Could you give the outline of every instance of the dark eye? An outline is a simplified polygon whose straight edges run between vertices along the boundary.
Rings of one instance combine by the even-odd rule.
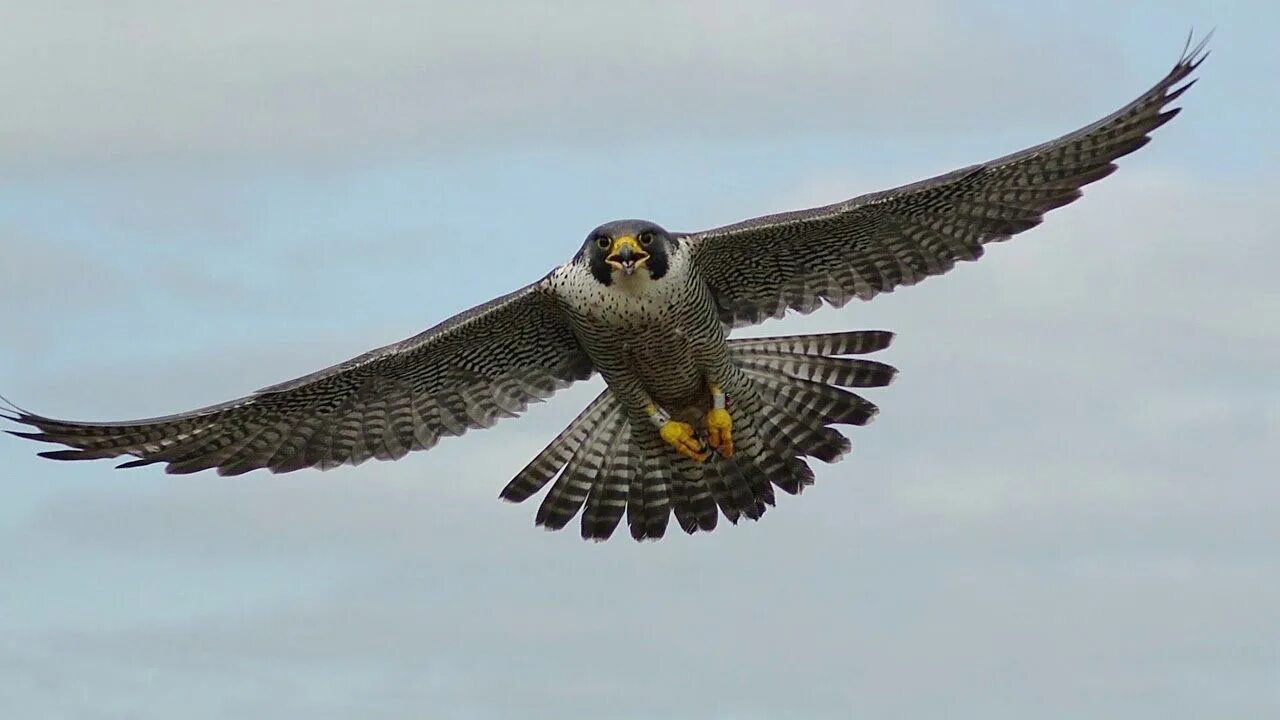
[[[644,231],[639,234],[638,239],[642,246],[648,246],[654,241],[654,233],[651,231]]]
[[[596,238],[596,244],[599,248],[603,250],[607,250],[611,245],[611,239],[605,236],[600,236]]]

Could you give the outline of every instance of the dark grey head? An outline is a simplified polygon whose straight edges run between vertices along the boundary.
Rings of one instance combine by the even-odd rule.
[[[666,230],[652,222],[640,220],[618,220],[599,226],[588,235],[580,254],[586,260],[594,277],[604,285],[611,285],[615,276],[631,276],[637,273],[647,272],[651,279],[658,280],[668,271],[670,253],[675,249],[676,241]]]

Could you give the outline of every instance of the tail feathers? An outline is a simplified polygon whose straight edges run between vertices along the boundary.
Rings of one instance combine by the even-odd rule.
[[[734,356],[764,352],[777,352],[793,354],[831,356],[865,354],[881,350],[889,346],[894,336],[890,331],[849,331],[835,333],[735,339],[727,341]]]
[[[779,373],[824,384],[848,387],[881,387],[891,383],[897,372],[892,366],[875,361],[863,359],[796,354],[773,351],[763,351],[740,355],[738,362],[740,368]]]
[[[837,461],[851,449],[847,438],[830,426],[825,406],[829,404],[829,399],[812,390],[812,398],[803,397],[808,389],[790,378],[775,377],[758,380],[756,387],[767,406],[764,422],[769,427],[774,446],[795,455],[811,456],[829,464]],[[805,399],[820,401],[813,404],[805,403]]]
[[[729,340],[730,355],[744,371],[753,371],[760,376],[785,375],[822,384],[846,387],[879,387],[889,384],[896,375],[896,369],[886,364],[870,360],[839,357],[874,352],[888,347],[894,336],[889,331],[853,331],[838,333]]]
[[[706,475],[706,482],[715,503],[719,510],[731,524],[736,524],[743,514],[743,509],[747,504],[752,502],[752,496],[745,491],[745,486],[741,484],[730,484],[724,477],[724,469],[721,462],[714,462],[708,469]]]
[[[632,481],[639,473],[638,457],[633,450],[630,425],[624,420],[613,437],[602,469],[587,499],[581,525],[581,533],[584,540],[605,540],[611,536],[620,522],[628,504],[628,495]]]
[[[785,459],[769,451],[770,445],[766,426],[756,422],[767,410],[763,401],[751,387],[745,387],[743,393],[731,395],[731,411],[735,419],[733,434],[735,453],[732,458],[723,458],[714,454],[707,464],[707,477],[716,503],[733,523],[743,516],[756,520],[775,502],[771,479],[786,473]]]
[[[727,478],[731,481],[745,482],[756,500],[752,509],[763,515],[765,506],[772,506],[775,501],[771,483],[789,484],[792,471],[788,462],[790,456],[795,454],[785,436],[786,431],[776,419],[777,413],[757,387],[747,383],[731,395],[732,411],[734,417],[735,455],[732,460],[737,469]],[[737,439],[742,437],[745,442],[740,444]]]
[[[715,529],[718,519],[717,505],[710,484],[711,480],[705,471],[705,465],[698,464],[682,456],[678,456],[674,459],[676,472],[674,479],[673,510],[681,529],[690,534],[700,531],[708,532]]]
[[[554,439],[522,470],[501,490],[500,497],[511,502],[522,502],[537,492],[555,477],[558,472],[568,463],[583,441],[605,415],[617,407],[617,402],[611,392],[606,389],[595,399]]]
[[[536,514],[535,523],[552,530],[562,529],[581,511],[581,532],[583,539],[602,540],[611,537],[625,513],[632,536],[637,540],[662,538],[674,513],[680,527],[687,533],[713,530],[718,522],[717,503],[704,467],[672,452],[655,434],[645,433],[637,438],[620,404],[598,398],[506,487],[502,497],[515,501],[526,499],[554,479]]]
[[[769,507],[775,506],[776,501],[770,476],[761,465],[765,462],[777,459],[780,467],[783,461],[775,456],[770,456],[762,449],[760,453],[748,460],[746,455],[738,454],[732,459],[722,460],[718,463],[725,481],[739,498],[744,494],[749,498],[745,502],[741,501],[738,506],[743,516],[753,520],[759,520]]]
[[[762,493],[761,480],[765,489],[771,484],[790,494],[797,494],[806,486],[813,483],[814,475],[803,457],[815,457],[826,462],[834,462],[849,451],[849,442],[843,435],[814,418],[777,403],[764,388],[760,388],[761,414],[755,416],[769,439],[764,451],[745,462],[738,460],[746,478],[758,498],[768,505],[773,505],[772,489]]]
[[[735,457],[714,456],[702,465],[673,452],[647,424],[635,426],[608,390],[601,394],[503,489],[502,497],[519,503],[555,480],[539,508],[535,522],[550,529],[561,529],[581,512],[581,537],[599,541],[611,537],[625,516],[630,535],[637,540],[662,538],[673,514],[679,527],[687,533],[714,530],[721,512],[732,524],[744,517],[757,521],[776,501],[775,488],[794,495],[815,481],[807,457],[834,463],[850,450],[850,442],[834,425],[866,425],[877,415],[878,407],[847,387],[879,387],[891,382],[897,370],[880,362],[840,356],[873,352],[888,346],[894,335],[880,330],[728,341],[738,374],[726,387],[734,423]]]
[[[804,458],[811,457],[830,463],[840,460],[851,448],[850,442],[833,424],[866,425],[878,412],[877,406],[843,387],[876,387],[890,384],[897,370],[881,362],[836,356],[878,351],[890,345],[894,334],[882,330],[729,341],[731,353],[749,383],[741,394],[758,396],[759,402],[737,414],[749,423],[757,423],[768,442],[760,456],[748,455],[766,474],[772,484],[793,495],[814,482],[814,474]],[[749,466],[744,474],[749,480],[751,474]]]
[[[671,512],[670,491],[673,476],[670,458],[666,455],[672,451],[663,445],[656,433],[639,433],[642,453],[642,471],[632,479],[628,497],[627,518],[632,537],[636,540],[661,538],[665,533]]]
[[[815,483],[815,477],[813,471],[807,462],[800,458],[794,457],[788,461],[790,473],[785,483],[778,483],[779,487],[789,494],[797,495],[806,487]]]
[[[741,517],[758,520],[774,500],[767,478],[761,487],[758,476],[755,483],[748,479],[736,459],[721,459],[713,464],[708,473],[712,478],[711,485],[717,505],[731,523],[736,524]]]
[[[622,422],[620,405],[611,402],[600,419],[581,442],[541,504],[535,518],[535,524],[554,530],[562,529],[580,511],[587,500],[588,496],[599,480],[599,476],[608,456],[608,452]]]
[[[789,378],[778,378],[766,383],[759,383],[755,386],[766,406],[762,418],[774,447],[788,452],[792,455],[810,456],[828,463],[835,463],[850,450],[849,440],[833,428],[829,427],[823,416],[813,411],[809,406],[795,404],[795,394],[787,392]]]
[[[859,395],[843,388],[790,377],[784,377],[752,369],[743,369],[757,385],[773,393],[776,398],[775,405],[787,408],[805,408],[807,412],[820,417],[825,424],[843,424],[859,426],[869,424],[880,411],[877,406]]]
[[[665,534],[670,516],[674,515],[680,528],[687,533],[714,530],[718,520],[717,504],[706,473],[707,464],[698,464],[688,458],[675,454],[654,432],[642,433],[638,445],[644,454],[643,471],[633,478],[627,500],[627,520],[632,537],[637,540],[658,539]]]

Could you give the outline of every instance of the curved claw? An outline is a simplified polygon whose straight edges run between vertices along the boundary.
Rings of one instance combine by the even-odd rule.
[[[708,458],[710,453],[706,452],[701,442],[697,437],[690,424],[674,420],[670,420],[661,426],[659,432],[663,440],[669,444],[679,453],[699,463],[703,462]]]
[[[714,408],[707,413],[706,420],[708,435],[708,441],[712,448],[717,449],[724,458],[732,458],[734,450],[732,436],[732,420],[727,410],[720,408]]]

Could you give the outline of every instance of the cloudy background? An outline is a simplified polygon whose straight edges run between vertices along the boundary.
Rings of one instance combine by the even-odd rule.
[[[1057,136],[1111,111],[1157,80],[1174,61],[1188,27],[1217,27],[1213,53],[1181,116],[1081,201],[972,266],[874,301],[763,326],[761,333],[890,327],[900,338],[883,357],[903,370],[894,386],[870,394],[884,408],[878,423],[853,433],[855,453],[757,523],[640,546],[622,538],[598,546],[532,527],[533,507],[499,503],[496,492],[598,389],[582,384],[515,420],[397,462],[283,476],[182,476],[40,460],[29,442],[0,437],[0,708],[21,718],[783,718],[1273,718],[1280,715],[1280,249],[1272,214],[1280,188],[1278,6],[1268,2],[1059,3],[835,2],[557,2],[506,4],[409,3],[0,2],[0,392],[40,412],[89,420],[158,415],[227,399],[401,338],[538,276],[570,255],[588,230],[607,218],[641,216],[687,231],[908,182]]]

